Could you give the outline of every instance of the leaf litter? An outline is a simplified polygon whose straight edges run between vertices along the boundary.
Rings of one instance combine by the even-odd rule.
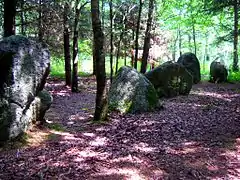
[[[0,179],[118,179],[240,179],[240,92],[240,84],[212,84],[205,82],[195,85],[188,96],[180,96],[169,99],[162,99],[164,109],[146,113],[121,115],[115,112],[109,114],[109,121],[103,124],[91,123],[94,111],[95,101],[95,78],[81,78],[82,86],[86,85],[80,93],[71,93],[70,88],[65,86],[63,81],[53,80],[48,81],[47,88],[52,94],[54,98],[53,105],[47,113],[46,118],[49,125],[40,127],[34,127],[26,133],[26,138],[19,144],[9,143],[0,149]]]

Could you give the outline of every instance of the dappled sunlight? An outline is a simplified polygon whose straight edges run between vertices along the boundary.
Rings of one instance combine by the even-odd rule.
[[[62,97],[66,96],[70,96],[70,94],[68,90],[60,90],[62,91],[53,92],[55,91],[50,91],[52,95],[53,94],[59,96],[64,96]]]
[[[89,118],[89,116],[88,115],[84,116],[80,116],[79,114],[74,114],[76,115],[72,115],[67,119],[71,121],[81,120],[85,120]]]
[[[93,146],[102,146],[107,145],[108,141],[107,138],[103,137],[96,137],[94,140],[89,142],[90,145]]]
[[[237,138],[233,148],[227,149],[226,149],[224,153],[220,154],[223,156],[227,158],[227,165],[226,163],[228,170],[227,168],[228,173],[228,177],[234,179],[240,179],[240,138]]]
[[[149,147],[150,146],[146,143],[140,142],[140,143],[133,145],[133,148],[135,151],[149,153],[150,152],[154,152],[156,149],[157,148]]]
[[[203,107],[205,106],[197,103],[193,103],[185,102],[187,103],[179,102],[170,102],[167,104],[172,105],[176,105],[180,107],[186,107],[184,108],[188,107],[193,109],[197,109],[201,107]]]
[[[50,130],[51,133],[63,136],[74,136],[72,134],[67,132],[63,132],[52,130]]]
[[[85,132],[87,133],[83,133],[81,134],[87,137],[93,137],[97,136],[93,133]]]
[[[66,87],[63,81],[62,82],[58,82],[52,81],[54,82],[46,83],[46,87],[48,87],[50,93],[53,95],[65,97],[68,96],[68,98],[71,94],[71,88],[67,86]]]
[[[235,96],[232,95],[231,97],[229,94],[225,94],[225,95],[213,92],[202,91],[198,92],[200,91],[192,91],[191,94],[196,95],[205,96],[209,96],[213,98],[217,98],[228,102],[231,102],[232,100],[231,98]],[[239,95],[238,95],[234,97],[239,97]]]
[[[112,175],[124,175],[124,179],[131,180],[144,180],[148,178],[146,177],[142,174],[141,173],[138,169],[134,168],[120,168],[116,169],[114,168],[106,169],[108,168],[103,168],[102,172],[98,173],[96,173],[92,176],[94,177],[103,176],[101,177]]]
[[[203,148],[203,147],[200,146],[199,143],[195,142],[184,142],[183,144],[182,142],[182,146],[181,144],[182,148],[176,151],[178,151],[178,154],[183,154],[194,153],[199,152],[204,149]]]
[[[36,132],[31,132],[28,136],[27,143],[28,141],[28,145],[33,147],[34,146],[38,146],[45,142],[47,138],[47,136],[51,133],[47,131],[34,131]]]
[[[78,152],[78,157],[87,158],[91,157],[95,157],[100,160],[103,160],[107,158],[108,154],[109,153],[103,152],[97,152],[90,149],[92,148],[87,148],[83,150]]]

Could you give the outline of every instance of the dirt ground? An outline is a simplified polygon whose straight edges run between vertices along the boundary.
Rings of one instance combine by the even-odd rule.
[[[0,149],[0,179],[78,179],[110,179],[114,180],[123,179],[167,179],[171,180],[180,179],[227,179],[240,179],[240,84],[211,84],[206,82],[195,85],[188,96],[181,96],[169,99],[163,99],[163,110],[135,115],[123,115],[116,113],[109,114],[109,122],[100,124],[91,122],[94,113],[95,97],[95,80],[91,78],[81,78],[83,90],[79,93],[71,93],[69,88],[64,86],[64,82],[57,80],[49,80],[46,87],[53,95],[54,101],[46,116],[48,124],[41,127],[32,127],[23,138]]]

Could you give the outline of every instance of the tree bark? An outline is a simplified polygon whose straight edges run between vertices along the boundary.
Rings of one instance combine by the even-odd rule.
[[[24,14],[25,14],[23,10],[24,8],[24,6],[25,0],[21,0],[20,4],[21,2],[20,6],[21,4],[21,12],[20,17],[21,15],[20,19],[21,17],[21,33],[22,35],[26,35],[25,30],[25,21]]]
[[[137,26],[136,30],[135,43],[135,51],[134,64],[134,68],[137,69],[138,52],[139,46],[139,45],[138,41],[140,29],[141,17],[143,2],[143,0],[139,0],[139,10],[138,15]]]
[[[78,33],[78,25],[79,21],[80,9],[78,6],[79,4],[79,0],[76,1],[75,12],[74,28],[73,43],[73,56],[72,63],[73,61],[72,67],[73,65],[72,72],[72,83],[71,90],[72,92],[76,92],[80,91],[78,89]]]
[[[123,28],[121,30],[120,37],[117,45],[117,49],[116,62],[115,75],[117,73],[118,69],[118,61],[119,63],[118,59],[119,61],[121,43],[123,39],[123,36],[125,32],[126,17],[128,15],[124,14],[123,17],[122,21],[123,23]]]
[[[113,52],[114,48],[113,43],[113,9],[112,2],[113,4],[112,0],[110,0],[109,4],[110,12],[109,17],[110,15],[110,81],[112,84],[113,74]]]
[[[179,45],[179,53],[181,57],[182,54],[182,38],[180,26],[178,27],[178,31]]]
[[[205,35],[205,53],[203,61],[203,72],[205,72],[205,66],[207,61],[209,61],[208,48],[208,37],[209,39],[208,34],[207,32]]]
[[[195,21],[193,17],[192,19],[192,31],[193,35],[194,49],[194,53],[197,57],[197,51],[196,38],[196,34],[195,25]]]
[[[144,45],[143,52],[142,62],[141,66],[141,70],[140,72],[144,74],[146,72],[148,56],[149,56],[150,42],[151,29],[153,16],[154,2],[154,0],[149,0],[148,16],[146,32],[145,33]]]
[[[92,24],[94,39],[95,50],[96,60],[96,72],[97,86],[96,103],[94,117],[94,121],[97,121],[106,120],[107,117],[108,105],[107,97],[106,82],[105,59],[104,48],[104,35],[102,30],[101,23],[99,15],[99,0],[91,0],[91,8],[92,20]]]
[[[233,4],[234,8],[234,43],[233,58],[233,71],[235,72],[239,70],[238,63],[238,0],[234,0]]]
[[[93,62],[93,75],[96,75],[96,62],[95,49],[94,40],[93,40],[92,44],[92,48]]]
[[[7,36],[15,35],[15,22],[16,10],[16,6],[17,0],[4,0],[4,37],[9,37]]]
[[[68,17],[68,13],[70,8],[68,3],[65,3],[64,8],[64,18],[63,16],[64,23],[63,21],[64,27],[64,50],[65,66],[65,81],[66,85],[70,86],[71,84],[71,63],[70,46],[70,34]]]
[[[117,48],[116,61],[117,62],[116,65],[115,73],[117,73],[118,69],[118,64],[119,60],[118,62],[120,54],[120,49],[123,36],[123,30],[120,35],[120,38],[118,42]]]
[[[38,37],[39,41],[43,41],[43,34],[42,19],[42,0],[39,0],[38,15],[39,16],[38,19],[39,17],[38,24]]]
[[[104,17],[105,19],[104,15],[105,15],[104,9],[105,11],[104,4],[104,0],[101,0],[101,13],[102,21],[101,26],[102,24],[102,29],[104,32]]]

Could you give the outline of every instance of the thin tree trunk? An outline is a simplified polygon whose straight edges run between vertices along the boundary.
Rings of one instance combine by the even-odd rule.
[[[180,25],[178,29],[179,45],[179,53],[181,57],[182,54],[182,39]]]
[[[173,48],[172,55],[172,59],[175,63],[176,59],[176,55],[177,45],[178,36],[178,32],[177,34],[176,32],[177,36],[174,40]]]
[[[71,84],[71,63],[70,46],[70,37],[68,17],[68,13],[70,8],[69,9],[69,4],[67,3],[65,3],[64,8],[64,18],[63,16],[64,22],[63,21],[64,27],[64,49],[65,65],[65,79],[66,85],[70,86]]]
[[[194,18],[192,21],[192,31],[193,35],[194,49],[194,53],[197,57],[197,49],[196,40],[196,36],[195,25]]]
[[[188,34],[188,39],[189,51],[192,52],[191,38],[191,36],[192,35]]]
[[[25,14],[23,10],[24,10],[24,5],[25,1],[23,0],[21,0],[21,16],[20,14],[21,18],[20,16],[21,20],[21,33],[22,35],[26,35],[25,30],[25,25],[24,14]]]
[[[203,72],[205,72],[205,67],[206,61],[210,60],[209,59],[208,50],[208,33],[206,33],[205,36],[205,55],[203,61]]]
[[[119,62],[120,48],[123,36],[123,30],[120,35],[120,38],[118,44],[117,53],[116,58],[116,62]],[[117,74],[118,68],[118,63],[116,63],[116,67],[115,71]]]
[[[17,0],[4,0],[4,37],[9,37],[7,36],[15,35],[15,20],[16,10],[16,6]]]
[[[125,43],[124,48],[124,66],[128,65],[127,64],[127,48]]]
[[[239,70],[238,63],[238,0],[234,0],[234,43],[233,58],[233,71],[235,72]]]
[[[94,48],[95,50],[94,41],[93,39],[92,45],[92,49],[93,61],[93,75],[96,75],[96,58],[95,52]]]
[[[80,91],[78,89],[78,27],[80,11],[80,8],[78,8],[79,0],[76,1],[75,12],[74,28],[73,43],[73,60],[72,58],[73,63],[72,66],[73,64],[72,73],[72,83],[71,90],[72,92],[76,92]]]
[[[112,0],[110,0],[109,4],[110,10],[110,15],[109,13],[110,19],[110,81],[112,84],[113,74],[113,52],[114,48],[113,43],[113,9],[112,2],[113,4]]]
[[[43,34],[42,19],[42,0],[39,0],[38,15],[39,16],[38,19],[39,17],[38,24],[38,37],[39,41],[43,41]]]
[[[145,33],[144,45],[142,61],[141,67],[141,71],[140,72],[144,74],[146,72],[148,56],[149,56],[150,42],[151,29],[153,16],[154,2],[154,0],[149,0],[148,16],[146,32]]]
[[[101,8],[101,12],[102,16],[101,14],[102,20],[102,24],[101,22],[102,26],[102,30],[104,31],[104,20],[105,16],[104,18],[105,13],[104,10],[105,10],[104,5],[104,0],[101,0],[101,6],[102,4]]]
[[[117,47],[118,47],[117,50],[116,60],[116,64],[115,73],[117,73],[118,69],[118,65],[120,53],[121,42],[122,42],[123,37],[125,29],[125,25],[126,17],[125,13],[122,20],[123,24],[123,29],[121,31],[120,36]]]
[[[95,50],[96,60],[96,66],[97,70],[96,72],[97,86],[96,103],[94,117],[94,121],[97,121],[106,120],[107,117],[108,105],[107,97],[106,82],[105,59],[104,48],[104,35],[101,27],[101,23],[99,15],[99,0],[91,0],[91,7],[92,21],[92,25],[94,37]]]
[[[136,30],[135,45],[135,53],[134,64],[134,68],[137,69],[138,52],[139,46],[139,45],[138,41],[140,29],[141,17],[143,2],[143,0],[139,0],[139,10],[138,15],[137,26]]]

